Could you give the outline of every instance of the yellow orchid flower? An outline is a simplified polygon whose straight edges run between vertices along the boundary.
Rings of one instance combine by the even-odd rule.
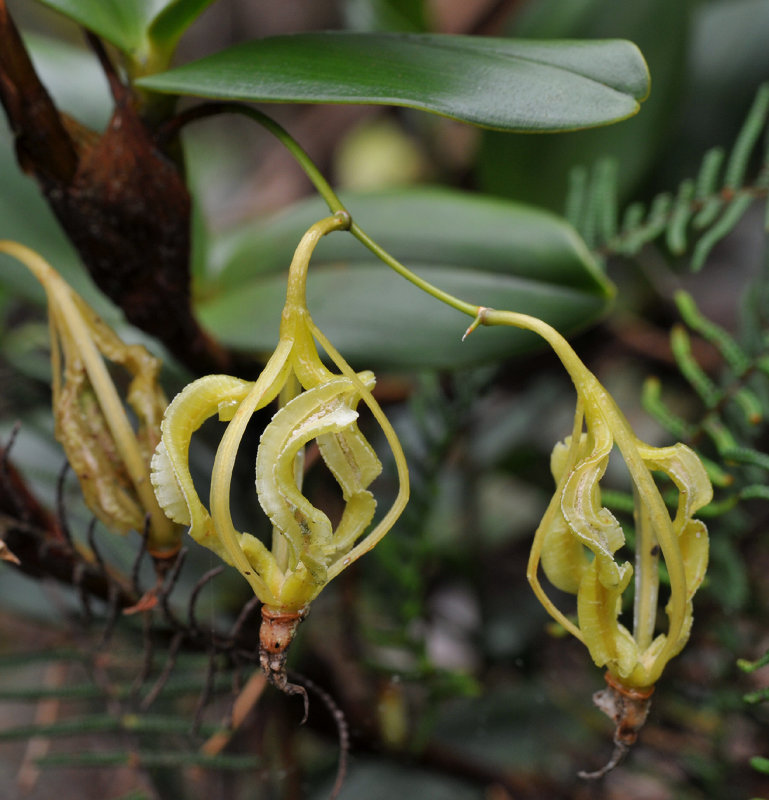
[[[565,339],[545,322],[523,314],[481,308],[469,331],[481,324],[505,324],[528,329],[545,338],[562,362],[576,387],[578,401],[571,435],[554,447],[550,465],[557,487],[534,537],[527,573],[534,592],[549,614],[587,647],[596,665],[606,667],[607,690],[597,693],[595,703],[616,721],[615,756],[607,768],[614,766],[634,740],[648,710],[648,699],[667,662],[681,651],[689,636],[692,622],[692,597],[703,580],[708,560],[708,540],[706,526],[692,516],[712,500],[712,486],[702,463],[692,449],[680,443],[669,447],[652,447],[640,441],[610,395],[581,361]],[[615,445],[624,460],[632,482],[635,504],[635,565],[614,559],[626,540],[619,521],[601,503],[600,483]],[[553,603],[538,580],[540,564],[551,585],[577,597],[576,624]],[[656,635],[660,554],[669,574],[670,594],[666,605],[667,631]],[[651,472],[665,473],[679,492],[677,512],[671,517]],[[634,619],[632,633],[619,620],[622,597],[634,577]]]
[[[262,602],[261,663],[270,680],[285,691],[303,692],[285,681],[286,649],[309,605],[327,583],[379,541],[393,525],[408,500],[408,475],[403,453],[393,429],[371,393],[375,381],[371,371],[356,374],[315,325],[306,306],[305,285],[310,256],[323,235],[350,227],[349,214],[340,212],[313,225],[303,237],[292,260],[277,346],[255,383],[224,375],[209,375],[188,385],[170,404],[162,424],[162,438],[153,460],[153,481],[160,504],[174,521],[189,526],[190,535],[239,570]],[[262,434],[256,458],[256,490],[260,504],[274,526],[271,550],[251,533],[235,530],[230,511],[231,478],[237,452],[250,417],[278,397],[281,406]],[[374,451],[358,429],[356,407],[362,400],[383,430],[395,457],[401,487],[391,509],[367,535],[363,535],[374,517],[376,502],[368,488],[382,469]],[[321,456],[342,489],[345,509],[335,529],[325,513],[313,506],[301,492],[303,447],[315,439]],[[205,420],[215,415],[228,423],[216,453],[212,473],[209,509],[199,499],[190,474],[187,457],[192,434]],[[322,362],[315,342],[319,343],[340,373],[331,372]]]
[[[52,389],[55,432],[79,481],[87,507],[110,529],[120,533],[147,528],[149,552],[158,560],[166,562],[179,550],[182,529],[167,518],[159,506],[150,481],[150,459],[160,438],[160,424],[167,401],[157,382],[160,362],[141,345],[126,345],[40,255],[23,245],[9,241],[0,241],[0,252],[8,254],[26,266],[44,287],[48,302],[53,374]],[[125,398],[138,423],[135,431],[105,363],[105,359],[125,369],[131,377]]]

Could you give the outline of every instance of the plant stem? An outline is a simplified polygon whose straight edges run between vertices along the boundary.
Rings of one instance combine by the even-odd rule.
[[[289,269],[284,316],[289,312],[299,312],[306,308],[306,284],[307,272],[311,256],[315,248],[322,237],[334,231],[348,229],[350,225],[350,217],[348,212],[342,209],[312,225],[302,237],[296,249]]]
[[[183,112],[168,123],[160,132],[161,137],[173,136],[181,127],[189,122],[225,113],[234,113],[243,115],[253,120],[270,132],[288,149],[320,195],[324,199],[332,213],[344,212],[349,215],[349,211],[307,153],[281,125],[257,109],[234,102],[223,102],[202,104]],[[407,280],[436,299],[472,317],[478,315],[480,307],[462,300],[440,289],[417,275],[386,251],[365,233],[353,220],[348,229],[358,240],[387,265]]]

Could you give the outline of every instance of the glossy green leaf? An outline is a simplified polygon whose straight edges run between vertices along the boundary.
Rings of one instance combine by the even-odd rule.
[[[133,52],[143,43],[146,28],[150,21],[168,0],[38,0],[44,4],[58,11],[89,30],[95,33],[124,52]]]
[[[648,75],[645,63],[635,44],[619,40],[593,41],[529,41],[481,37],[420,34],[327,32],[278,36],[238,45],[200,60],[138,81],[145,88],[168,93],[265,102],[358,103],[413,107],[490,128],[525,131],[565,130],[601,125],[634,115],[648,92]]]
[[[372,31],[425,32],[428,28],[427,16],[424,0],[344,0],[344,13],[345,27],[351,30]]]
[[[157,48],[167,52],[173,51],[180,37],[202,12],[217,0],[174,0],[163,9],[152,22],[148,31],[148,36],[153,45]]]
[[[511,15],[510,35],[536,39],[570,37],[590,40],[617,37],[629,38],[639,46],[648,62],[654,88],[641,113],[621,125],[596,130],[575,132],[556,137],[511,137],[484,131],[476,165],[480,186],[484,191],[560,210],[566,196],[569,170],[576,165],[589,165],[600,159],[615,158],[619,165],[619,192],[624,199],[638,183],[670,138],[672,128],[680,114],[692,3],[663,0],[637,0],[627,3],[610,0],[583,0],[565,3],[561,0],[539,0],[524,4],[521,15]]]
[[[348,197],[345,202],[359,225],[382,246],[427,280],[469,302],[523,311],[540,316],[566,333],[582,327],[603,313],[612,290],[572,228],[559,217],[528,206],[446,190],[412,189]],[[420,291],[380,262],[349,233],[335,233],[321,241],[311,262],[308,283],[308,304],[317,324],[346,357],[362,366],[408,368],[432,367],[457,368],[495,360],[539,346],[536,336],[510,328],[478,330],[463,343],[460,339],[471,319]],[[301,236],[311,223],[328,214],[322,202],[312,199],[261,225],[236,230],[215,240],[209,259],[213,272],[199,289],[198,309],[203,323],[226,342],[238,347],[268,351],[276,345],[280,313],[285,297],[285,272]]]

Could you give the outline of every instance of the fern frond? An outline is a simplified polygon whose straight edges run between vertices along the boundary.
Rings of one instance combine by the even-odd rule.
[[[742,412],[747,423],[753,426],[757,425],[764,420],[764,408],[758,396],[750,389],[746,387],[743,387],[734,392],[733,399]]]
[[[732,432],[722,421],[722,420],[714,415],[709,415],[703,419],[701,426],[702,430],[708,435],[720,456],[725,452],[730,452],[738,449],[739,446]]]
[[[594,182],[596,189],[594,200],[594,216],[596,220],[596,234],[599,240],[607,241],[612,239],[617,234],[618,220],[618,198],[617,193],[618,171],[616,159],[603,159],[596,164]]]
[[[749,159],[765,125],[769,114],[769,84],[763,84],[758,91],[733,147],[725,172],[725,187],[734,191],[742,187]]]
[[[769,153],[762,153],[761,168],[751,182],[746,182],[749,164],[769,120],[769,83],[760,87],[728,156],[722,147],[714,147],[704,154],[696,177],[683,180],[674,193],[664,192],[653,198],[647,211],[642,204],[634,203],[622,214],[622,223],[618,228],[619,210],[617,196],[617,166],[605,160],[598,162],[590,171],[580,166],[571,171],[566,207],[566,216],[597,255],[602,257],[614,255],[634,256],[646,245],[664,235],[665,244],[670,253],[678,257],[692,251],[691,268],[695,271],[701,269],[715,246],[733,230],[756,199],[766,197],[769,186]],[[766,226],[769,231],[769,204],[767,204]]]
[[[725,154],[723,148],[717,146],[710,149],[704,154],[695,184],[695,199],[701,207],[709,197],[718,194],[719,188],[718,189],[719,173],[724,162]]]
[[[679,291],[674,294],[674,300],[682,318],[687,325],[706,339],[717,348],[721,355],[737,376],[741,377],[746,374],[752,365],[750,357],[731,335],[723,328],[710,320],[700,311],[691,295],[683,291]]]
[[[583,217],[583,210],[586,206],[586,195],[589,177],[587,168],[580,165],[571,169],[568,175],[568,184],[564,215],[569,223],[576,229],[580,231],[584,230]]]
[[[743,695],[743,699],[746,703],[755,704],[768,701],[769,699],[769,688],[766,688]],[[751,765],[758,769],[754,763],[755,761],[760,760],[764,768],[760,770],[760,771],[769,773],[769,759],[763,758],[762,760],[756,757],[751,759]]]
[[[692,271],[699,271],[704,265],[712,249],[734,229],[744,214],[752,204],[754,199],[751,193],[742,193],[735,196],[734,200],[726,206],[722,214],[702,236],[695,246],[691,262]]]
[[[181,717],[171,717],[143,714],[127,714],[116,716],[104,714],[82,716],[47,724],[35,724],[20,726],[0,731],[0,741],[10,741],[28,739],[34,736],[43,736],[47,738],[62,737],[92,733],[113,733],[124,732],[187,736],[190,732],[190,724],[188,719]],[[208,736],[220,730],[220,725],[202,725],[198,733]]]
[[[259,756],[221,754],[213,756],[197,752],[180,751],[134,750],[121,750],[110,752],[73,753],[52,754],[35,759],[36,765],[43,768],[60,767],[100,768],[124,766],[134,768],[154,769],[163,768],[175,768],[192,766],[223,771],[239,771],[263,768],[264,762]]]
[[[646,412],[655,418],[657,422],[675,438],[679,440],[690,440],[694,435],[695,427],[671,411],[662,400],[661,393],[661,383],[657,377],[648,377],[643,383],[641,399],[642,406]]]
[[[706,408],[711,409],[717,406],[723,397],[723,393],[709,377],[701,367],[692,354],[690,338],[685,328],[680,325],[675,325],[671,331],[670,341],[673,355],[681,372],[701,399]]]
[[[757,483],[756,485],[748,486],[741,490],[738,497],[745,500],[752,499],[769,500],[769,487]]]
[[[689,333],[682,323],[671,329],[671,347],[679,370],[701,403],[702,409],[698,420],[691,422],[672,413],[662,398],[660,383],[656,378],[648,377],[643,386],[642,405],[673,437],[689,443],[696,448],[715,487],[726,490],[725,496],[714,501],[704,511],[705,516],[719,516],[744,501],[754,499],[769,501],[769,484],[762,476],[769,471],[769,454],[760,449],[763,420],[769,415],[769,388],[764,372],[769,365],[769,339],[760,328],[768,324],[759,308],[764,277],[761,284],[752,288],[748,295],[747,315],[754,317],[754,329],[748,331],[751,349],[759,347],[759,352],[752,352],[725,329],[705,316],[689,294],[679,291],[673,297],[684,323],[716,348],[726,367],[717,379],[711,378],[699,364],[692,351]],[[714,460],[707,457],[708,451],[715,452]]]
[[[699,456],[713,485],[718,488],[725,488],[733,485],[735,480],[734,475],[730,472],[724,469],[722,465],[700,453]]]
[[[666,227],[666,243],[669,250],[676,255],[683,255],[687,248],[686,230],[693,213],[692,199],[695,192],[695,184],[693,180],[684,180],[680,185],[670,213],[670,219]]]
[[[767,652],[757,660],[753,661],[749,661],[745,659],[739,659],[737,662],[738,667],[744,672],[751,673],[765,666],[769,665],[769,649]]]
[[[722,455],[725,461],[735,464],[748,464],[759,467],[769,472],[769,455],[751,448],[743,447],[739,447],[733,449],[724,451]]]

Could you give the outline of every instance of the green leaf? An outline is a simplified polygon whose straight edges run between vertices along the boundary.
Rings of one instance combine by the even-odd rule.
[[[153,19],[148,31],[148,36],[154,48],[169,53],[174,50],[180,37],[202,12],[217,0],[174,0]]]
[[[113,101],[102,69],[91,51],[84,46],[37,34],[24,32],[23,40],[32,58],[36,71],[58,108],[88,127],[97,130],[105,129],[113,110]],[[6,172],[0,172],[4,181]],[[5,187],[0,182],[3,192]]]
[[[352,30],[365,31],[387,31],[424,32],[428,30],[427,17],[424,0],[345,0],[343,8],[345,28]]]
[[[571,227],[559,217],[528,206],[446,190],[422,188],[347,197],[347,205],[357,223],[382,246],[427,280],[469,302],[524,311],[541,317],[565,332],[572,332],[597,318],[605,308],[612,289]],[[459,368],[506,357],[539,346],[536,336],[516,329],[478,330],[464,342],[460,340],[471,319],[435,300],[384,266],[349,233],[335,233],[321,241],[311,262],[308,281],[308,305],[318,325],[347,358],[364,366]],[[322,202],[315,199],[295,207],[272,220],[223,235],[213,242],[209,258],[213,275],[200,286],[198,308],[203,323],[231,346],[268,351],[274,349],[285,292],[286,269],[302,234],[315,221],[329,214]]]
[[[2,180],[0,187],[0,238],[18,241],[36,250],[53,264],[72,285],[92,303],[98,299],[98,293],[94,288],[71,245],[66,239],[33,180],[21,173],[15,162],[11,138],[0,123],[0,173]],[[24,267],[8,256],[2,255],[0,259],[0,284],[11,294],[41,304],[45,302],[45,294],[37,280]]]
[[[569,130],[605,124],[634,115],[648,92],[648,73],[642,56],[634,44],[619,40],[595,41],[530,41],[432,34],[321,32],[272,37],[238,45],[195,62],[138,80],[139,86],[159,92],[264,102],[359,103],[413,107],[490,128],[504,130],[537,131]]]
[[[756,770],[760,772],[765,774],[769,774],[769,759],[764,757],[759,756],[755,756],[750,759],[750,765]]]
[[[483,191],[561,210],[566,195],[569,172],[574,165],[589,165],[600,159],[612,158],[618,160],[619,198],[626,199],[670,140],[672,127],[680,116],[692,3],[663,0],[637,0],[627,3],[610,0],[582,0],[564,3],[560,0],[539,0],[524,4],[521,15],[511,15],[510,35],[536,39],[565,37],[591,40],[618,37],[630,39],[639,46],[649,64],[654,88],[641,113],[621,126],[576,132],[556,137],[509,137],[490,132],[484,133],[478,155],[476,176]]]
[[[112,44],[123,52],[130,53],[138,49],[144,40],[145,32],[148,23],[167,0],[38,0],[44,4],[58,11]]]

